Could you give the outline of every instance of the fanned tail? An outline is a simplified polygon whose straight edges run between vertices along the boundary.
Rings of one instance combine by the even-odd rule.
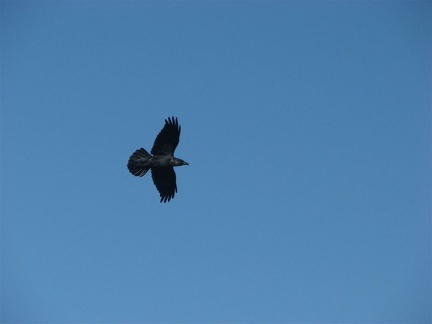
[[[146,162],[151,156],[144,148],[140,148],[133,153],[129,159],[127,166],[129,170],[134,176],[138,176],[142,177],[143,176],[147,173],[150,168],[151,167],[146,166]]]

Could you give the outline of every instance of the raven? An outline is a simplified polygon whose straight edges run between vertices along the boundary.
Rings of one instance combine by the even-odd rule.
[[[165,125],[157,136],[150,154],[143,148],[136,150],[129,159],[127,166],[130,172],[135,176],[144,176],[150,168],[151,170],[153,182],[160,194],[160,202],[169,202],[174,196],[177,191],[176,180],[176,175],[173,168],[175,166],[189,165],[188,163],[180,159],[174,157],[174,152],[179,142],[181,128],[176,117],[168,117],[165,121]]]

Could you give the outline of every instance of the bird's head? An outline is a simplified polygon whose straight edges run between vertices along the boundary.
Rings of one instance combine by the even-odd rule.
[[[181,159],[175,158],[173,158],[172,161],[172,165],[175,166],[189,165],[189,164]]]

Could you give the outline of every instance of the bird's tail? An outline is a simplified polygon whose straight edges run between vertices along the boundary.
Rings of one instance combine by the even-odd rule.
[[[150,168],[150,167],[146,166],[146,162],[151,156],[144,148],[140,148],[133,153],[129,159],[127,166],[130,172],[131,173],[136,176],[144,176]]]

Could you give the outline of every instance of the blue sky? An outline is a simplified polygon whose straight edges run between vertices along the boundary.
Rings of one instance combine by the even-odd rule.
[[[430,323],[431,314],[431,2],[422,1],[1,1],[1,318],[2,322],[136,322],[311,322]],[[170,203],[162,205],[149,173],[144,178],[133,177],[125,167],[130,154],[139,147],[150,149],[167,116],[178,116],[183,132],[175,155],[191,164],[176,169],[178,193]]]

